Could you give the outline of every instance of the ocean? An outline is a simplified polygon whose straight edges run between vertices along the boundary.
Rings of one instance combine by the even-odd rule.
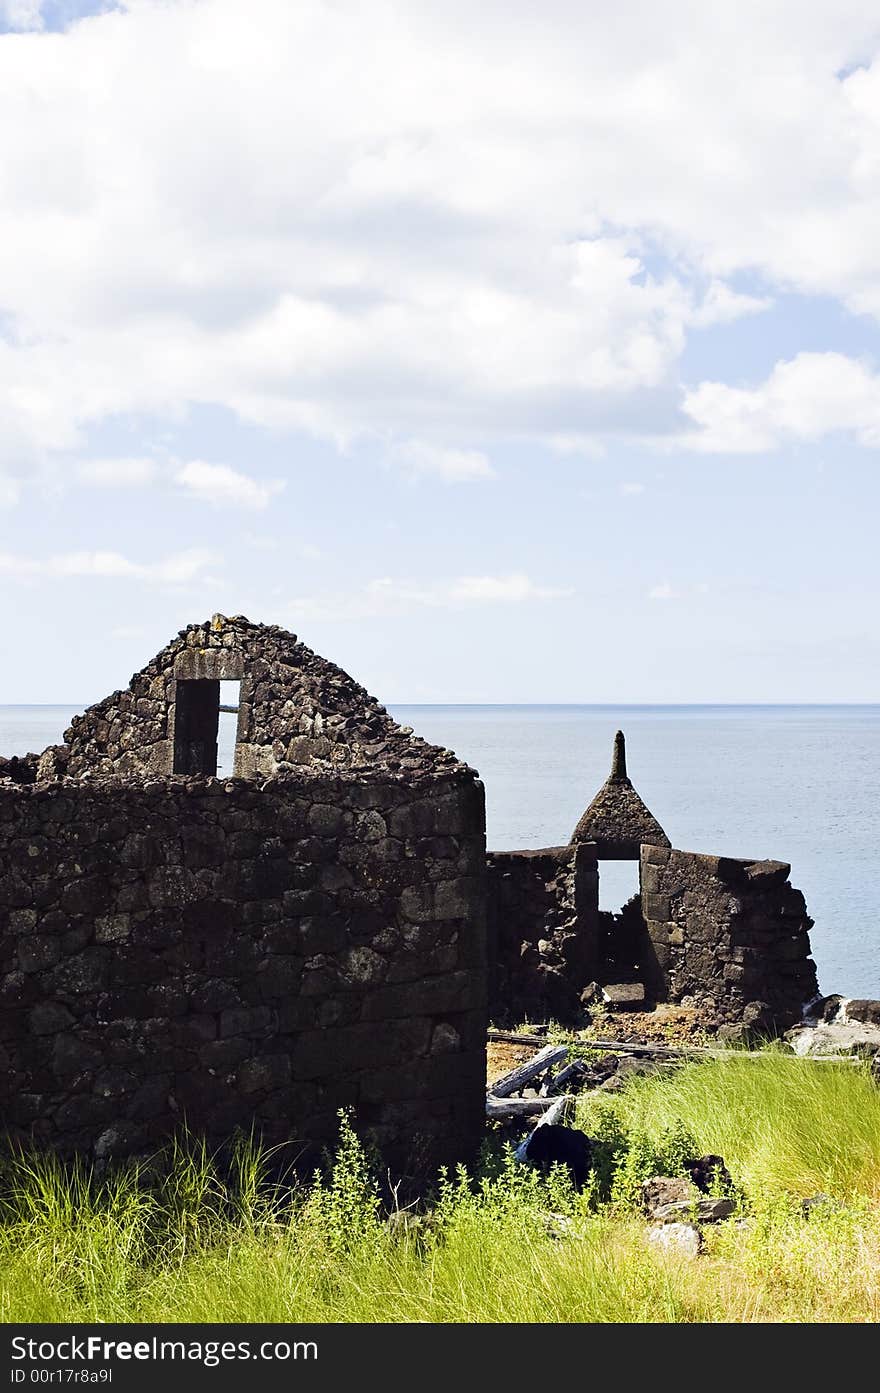
[[[791,863],[791,882],[803,891],[815,925],[810,936],[822,992],[880,999],[880,705],[816,706],[415,706],[394,704],[388,711],[428,740],[450,748],[479,771],[486,788],[487,840],[490,850],[533,848],[566,843],[579,817],[609,773],[614,732],[619,728],[626,734],[628,772],[638,791],[677,848],[739,857],[772,858]],[[0,755],[21,754],[60,741],[70,718],[82,707],[66,706],[0,706]],[[601,907],[617,909],[637,887],[637,868],[631,863],[600,864]],[[222,716],[218,767],[230,772],[235,718]]]

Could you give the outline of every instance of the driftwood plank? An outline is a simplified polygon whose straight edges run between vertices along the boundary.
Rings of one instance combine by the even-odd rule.
[[[541,1045],[546,1043],[546,1038],[538,1035],[518,1033],[494,1029],[487,1029],[487,1039],[491,1041],[497,1041],[516,1044],[531,1045]]]
[[[497,1098],[503,1098],[518,1092],[532,1080],[565,1058],[568,1053],[568,1047],[564,1045],[546,1045],[542,1050],[519,1066],[492,1083],[489,1091]]]
[[[494,1121],[521,1118],[546,1112],[559,1103],[571,1099],[543,1098],[524,1099],[520,1098],[498,1098],[489,1092],[486,1098],[486,1117]]]

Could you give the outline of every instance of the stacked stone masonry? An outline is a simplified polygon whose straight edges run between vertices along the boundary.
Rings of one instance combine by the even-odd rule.
[[[100,1155],[148,1150],[183,1123],[217,1141],[253,1125],[269,1141],[290,1141],[305,1163],[337,1130],[337,1109],[348,1105],[398,1169],[423,1169],[473,1156],[482,1132],[486,1025],[485,850],[482,787],[471,772],[453,768],[446,774],[302,771],[265,782],[197,778],[65,780],[0,786],[0,1114],[7,1131],[65,1153],[91,1150]]]
[[[737,861],[676,851],[628,782],[620,733],[611,775],[568,846],[486,855],[483,788],[472,768],[398,724],[358,683],[282,629],[217,615],[187,628],[121,690],[74,719],[62,745],[0,763],[0,1124],[13,1135],[65,1153],[124,1154],[153,1149],[183,1124],[221,1143],[238,1127],[293,1146],[303,1166],[336,1134],[338,1108],[351,1106],[358,1126],[371,1131],[391,1169],[419,1174],[475,1156],[483,1132],[486,1020],[580,1019],[583,987],[631,965],[655,1000],[692,1001],[715,1020],[784,1029],[817,991],[804,902],[781,863]],[[598,913],[598,857],[633,855],[643,835],[659,844],[641,846],[641,899],[615,917]],[[222,681],[240,683],[234,779],[213,778]],[[598,846],[580,839],[585,824],[602,833]]]
[[[544,1020],[576,1021],[581,1015],[580,992],[596,973],[598,948],[598,877],[595,847],[584,843],[531,851],[493,852],[487,857],[489,876],[490,1013],[496,1021]]]
[[[647,984],[655,999],[690,1003],[724,1023],[752,1025],[756,1030],[782,1030],[800,1020],[804,1004],[818,993],[815,966],[810,955],[809,930],[812,926],[802,893],[789,884],[790,866],[781,862],[739,860],[644,845],[640,870],[646,938],[643,966]]]
[[[333,769],[363,769],[380,767],[409,776],[437,769],[464,768],[451,752],[432,746],[392,720],[385,708],[340,668],[315,654],[292,634],[276,626],[255,625],[243,617],[214,616],[211,622],[187,627],[141,671],[133,676],[128,690],[117,691],[73,720],[63,746],[51,747],[41,758],[40,778],[61,774],[78,777],[112,774],[136,776],[169,774],[173,771],[179,682],[241,682],[234,773],[241,777],[267,777],[306,766]]]

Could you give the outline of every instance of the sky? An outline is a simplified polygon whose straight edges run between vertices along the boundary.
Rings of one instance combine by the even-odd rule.
[[[618,0],[613,7],[595,0],[227,0],[0,0],[0,703],[92,701],[121,686],[184,625],[220,612],[285,626],[388,702],[868,702],[880,700],[880,547],[880,12],[874,0]]]

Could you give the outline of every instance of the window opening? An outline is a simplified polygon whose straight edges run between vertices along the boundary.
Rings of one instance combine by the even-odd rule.
[[[217,776],[222,777],[232,777],[234,769],[240,695],[240,681],[224,680],[220,682],[218,739],[217,744]]]
[[[599,910],[618,913],[630,898],[639,893],[640,887],[639,860],[622,860],[599,859]]]
[[[175,709],[175,727],[173,772],[177,774],[198,774],[217,775],[217,741],[220,699],[220,681],[179,679],[176,684]]]

